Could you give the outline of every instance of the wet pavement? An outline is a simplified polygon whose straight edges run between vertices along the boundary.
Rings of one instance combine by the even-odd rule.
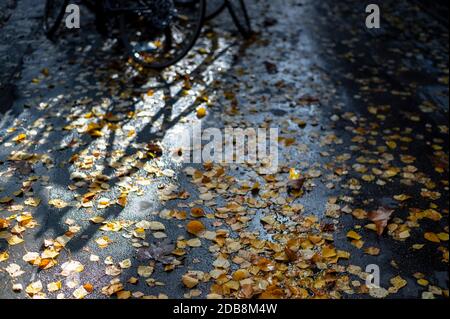
[[[87,13],[80,31],[65,31],[58,43],[50,43],[39,31],[37,18],[24,23],[27,13],[27,0],[11,4],[11,15],[0,29],[0,50],[2,59],[8,59],[3,73],[0,126],[0,298],[143,298],[373,298],[448,298],[448,28],[431,12],[420,12],[420,7],[397,1],[383,1],[381,29],[374,31],[365,28],[365,5],[349,1],[248,1],[257,35],[248,42],[237,35],[226,13],[205,27],[204,33],[190,55],[179,64],[160,73],[141,70],[122,57],[113,41],[105,41],[95,33],[91,17]],[[261,174],[262,164],[188,164],[179,162],[179,139],[186,131],[199,123],[204,127],[279,128],[279,165],[276,174]],[[379,266],[382,288],[366,288],[366,266]],[[392,209],[380,236],[376,234],[384,208]]]

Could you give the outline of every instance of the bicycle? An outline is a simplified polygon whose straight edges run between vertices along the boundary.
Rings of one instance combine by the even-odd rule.
[[[194,46],[199,36],[206,17],[207,0],[90,0],[80,0],[87,8],[95,14],[97,29],[103,34],[107,34],[108,30],[112,29],[119,32],[118,38],[127,51],[129,56],[136,62],[148,68],[161,69],[174,64],[181,60]],[[64,17],[66,8],[70,0],[47,0],[44,15],[44,31],[49,39],[54,40]],[[246,38],[249,34],[250,24],[247,12],[243,0],[239,0],[239,6],[232,6],[231,2],[237,0],[228,0],[219,6],[220,11],[214,12],[217,16],[227,5],[239,30]],[[244,21],[244,28],[240,25]],[[216,0],[207,1],[212,3]]]
[[[208,0],[206,10],[206,21],[214,18],[227,8],[235,24],[239,31],[245,38],[249,38],[251,36],[252,32],[251,22],[248,13],[244,0]]]

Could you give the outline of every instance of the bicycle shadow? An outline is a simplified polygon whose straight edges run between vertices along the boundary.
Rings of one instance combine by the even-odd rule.
[[[165,98],[163,104],[135,136],[115,162],[121,162],[129,156],[135,155],[140,149],[133,144],[138,143],[161,140],[165,137],[168,131],[176,125],[186,116],[194,112],[201,102],[196,100],[186,105],[181,112],[175,113],[174,106],[184,98],[184,89],[176,87],[186,79],[182,76],[177,77],[172,81],[167,81],[162,74],[150,71],[142,70],[126,81],[119,81],[119,89],[115,88],[110,97],[102,93],[90,103],[78,105],[75,111],[71,106],[75,103],[74,98],[62,99],[48,107],[60,115],[54,124],[60,127],[68,127],[73,126],[74,119],[79,114],[90,113],[92,104],[101,103],[103,98],[113,99],[105,114],[128,113],[136,113],[136,103],[130,103],[126,109],[113,101],[120,101],[121,94],[132,88],[132,95],[139,96],[147,90],[160,91]],[[32,241],[36,242],[46,238],[59,236],[67,232],[67,226],[63,222],[75,210],[80,210],[73,206],[57,209],[49,206],[47,202],[51,196],[52,190],[57,188],[66,189],[71,181],[70,166],[71,158],[87,151],[94,146],[96,139],[83,134],[75,134],[78,141],[75,145],[63,150],[61,154],[47,154],[53,163],[67,163],[64,168],[58,170],[57,176],[52,176],[48,182],[52,189],[39,189],[35,197],[45,198],[33,213],[39,221],[39,228],[33,235]],[[97,176],[113,176],[106,181],[112,188],[124,177],[132,177],[138,171],[136,168],[126,169],[119,175],[113,175],[117,168],[113,168],[109,165],[107,154],[114,152],[117,135],[116,130],[109,130],[109,135],[105,143],[105,155],[100,166],[104,167],[94,176],[77,181],[86,185],[71,191],[72,198],[79,199],[93,186],[106,182]],[[189,73],[189,81],[203,85],[205,91],[213,90],[203,79],[205,73],[218,59],[227,54],[229,50],[238,44],[234,42],[219,51],[218,37],[214,37],[207,54]],[[100,225],[91,223],[82,230],[67,244],[66,249],[72,253],[79,251],[99,232]],[[115,74],[124,74],[130,67],[126,62],[116,65],[110,65],[102,69],[94,75],[94,82],[104,83],[106,87]],[[33,151],[35,143],[41,134],[47,134],[46,139],[50,143],[41,145],[50,147],[52,141],[58,141],[62,139],[61,130],[46,131],[44,127],[36,129],[34,142],[19,148],[24,152]],[[80,60],[81,64],[88,65],[94,61],[98,66],[115,57],[96,48],[92,54]],[[97,212],[100,216],[108,220],[119,217],[124,208],[114,205]],[[14,176],[2,183],[5,189],[12,189],[20,180],[19,176]],[[40,118],[49,119],[48,110],[36,114],[29,122],[32,122]],[[121,128],[132,121],[132,117],[125,117],[118,120]],[[66,55],[67,61],[72,59],[71,55],[77,52],[76,47],[70,47]],[[160,84],[152,87],[145,87],[150,77]],[[104,127],[115,123],[102,117],[99,121]],[[94,97],[97,93],[94,87],[91,92],[81,94],[80,99],[87,97],[92,93]],[[9,142],[13,140],[14,134],[10,134],[3,142]],[[154,123],[161,122],[161,126],[157,129]],[[56,98],[53,94],[45,103]],[[98,193],[92,200],[96,199],[103,194]],[[70,78],[72,74],[68,73],[63,75]],[[73,133],[69,130],[68,136]]]

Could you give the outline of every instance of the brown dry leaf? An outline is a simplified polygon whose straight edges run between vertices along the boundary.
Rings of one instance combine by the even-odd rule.
[[[250,273],[245,269],[238,269],[240,270],[236,270],[233,274],[233,276],[232,276],[235,281],[240,281],[249,277],[250,277]]]
[[[381,207],[374,211],[371,211],[368,215],[369,220],[370,220],[375,223],[376,227],[376,230],[378,235],[382,235],[383,232],[394,210],[385,207]]]
[[[424,238],[429,241],[436,243],[440,243],[440,239],[439,239],[438,235],[434,234],[436,233],[431,232],[427,232],[424,234]]]
[[[297,260],[298,258],[297,253],[289,248],[290,247],[285,247],[284,251],[288,259],[288,260],[292,262]]]
[[[199,235],[203,232],[205,231],[205,227],[203,223],[199,221],[195,220],[189,222],[186,227],[188,232],[194,235]]]
[[[94,289],[93,285],[89,283],[87,283],[83,285],[84,289],[88,292],[91,293]]]
[[[0,218],[0,230],[9,227],[10,223],[9,225],[9,221]]]
[[[108,296],[110,296],[124,289],[123,284],[119,282],[117,283],[112,283],[112,284],[102,288],[102,294],[104,294]]]
[[[441,220],[442,216],[440,213],[433,209],[428,209],[424,211],[423,212],[423,213],[425,217],[434,221],[438,221]]]
[[[188,274],[184,274],[186,275],[183,275],[182,280],[183,284],[188,288],[192,288],[198,285],[199,281],[198,279],[193,277]]]
[[[193,207],[191,210],[191,216],[198,218],[201,217],[205,216],[205,213],[203,209],[198,207]]]
[[[123,192],[118,198],[117,200],[117,204],[122,207],[124,208],[127,205],[128,193]]]

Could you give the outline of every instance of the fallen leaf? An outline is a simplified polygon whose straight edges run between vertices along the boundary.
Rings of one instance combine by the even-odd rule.
[[[50,292],[54,292],[60,290],[62,287],[62,282],[60,281],[56,281],[58,282],[52,282],[48,284],[47,285],[47,290]]]
[[[437,235],[434,233],[430,232],[426,232],[424,235],[424,238],[429,241],[436,243],[440,243],[440,239],[439,239],[438,235]]]
[[[144,277],[146,278],[151,276],[153,272],[154,268],[155,267],[149,266],[141,266],[143,265],[139,266],[137,271],[139,275],[139,276]]]
[[[55,207],[60,209],[64,208],[68,206],[68,202],[67,204],[64,200],[58,199],[52,199],[50,200],[49,200],[48,204]]]
[[[1,262],[5,261],[9,259],[9,255],[8,252],[4,251],[6,252],[0,252],[0,262]]]
[[[206,108],[204,107],[199,107],[197,110],[197,117],[200,119],[206,116]]]
[[[334,248],[324,247],[322,251],[322,255],[324,258],[328,258],[335,257],[337,254],[335,249]]]
[[[370,220],[375,223],[376,227],[377,233],[380,236],[383,232],[394,210],[385,207],[381,207],[377,209],[377,210],[369,212],[368,216],[369,220]]]
[[[354,231],[352,230],[348,232],[346,236],[349,238],[353,239],[358,241],[359,240],[362,238],[361,235],[360,235]]]
[[[291,168],[289,172],[289,178],[287,186],[288,186],[288,191],[293,194],[297,196],[300,195],[301,191],[306,180],[305,177],[300,174],[295,168]]]
[[[36,294],[37,294],[42,291],[43,288],[42,283],[40,280],[35,282],[34,282],[27,286],[25,290],[28,295],[32,296]]]
[[[82,299],[88,295],[90,293],[82,286],[78,287],[73,293],[73,296],[77,299]]]
[[[364,252],[369,255],[375,256],[379,255],[380,251],[380,249],[376,247],[368,247],[364,249]]]
[[[187,274],[185,274],[184,276],[183,274],[182,280],[183,284],[188,288],[192,288],[198,285],[199,281],[198,279],[191,276]]]
[[[205,231],[205,227],[203,223],[199,221],[195,220],[189,222],[186,227],[188,232],[194,235],[199,235],[203,232]]]
[[[0,218],[0,230],[3,229],[8,228],[10,224],[9,225],[9,221]]]
[[[191,216],[197,218],[205,216],[204,210],[201,208],[197,207],[193,207],[191,210]]]

